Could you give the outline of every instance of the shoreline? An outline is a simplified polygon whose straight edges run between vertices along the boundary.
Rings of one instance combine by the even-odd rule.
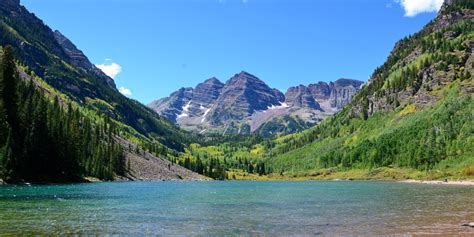
[[[474,181],[472,180],[455,180],[451,181],[449,180],[445,181],[435,180],[415,180],[409,179],[411,180],[404,180],[396,181],[400,183],[415,184],[419,184],[438,185],[448,185],[467,186],[474,186]]]
[[[259,181],[263,182],[280,181],[287,181],[291,182],[296,181],[334,181],[336,182],[341,181],[345,181],[349,182],[354,181],[371,181],[375,182],[379,181],[388,182],[410,184],[440,185],[472,186],[474,186],[474,180],[449,180],[445,181],[441,180],[418,180],[412,179],[398,180],[376,179],[333,179],[324,179],[304,178],[298,177],[300,178],[289,178],[285,179],[279,178],[261,179],[263,180],[255,179],[230,179],[224,181]],[[47,185],[79,184],[89,183],[116,182],[177,182],[198,182],[215,181],[219,180],[203,179],[175,180],[171,179],[128,180],[120,179],[108,181],[87,178],[77,182],[53,183],[39,183],[31,182],[7,183],[0,180],[0,186],[22,185],[26,186]]]

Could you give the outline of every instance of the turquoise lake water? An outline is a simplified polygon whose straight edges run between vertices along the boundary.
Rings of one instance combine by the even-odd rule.
[[[273,182],[227,181],[223,182],[119,182],[64,185],[32,186],[0,186],[0,234],[45,234],[49,235],[64,234],[75,234],[96,235],[109,234],[126,235],[203,236],[242,235],[246,236],[331,235],[379,235],[434,234],[439,233],[448,234],[474,235],[474,228],[459,226],[463,223],[474,221],[474,187],[449,186],[376,182],[316,181],[299,182]]]

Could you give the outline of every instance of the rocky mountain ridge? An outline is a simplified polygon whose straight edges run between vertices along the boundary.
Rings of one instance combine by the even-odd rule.
[[[199,84],[194,88],[182,88],[167,97],[152,102],[148,106],[161,115],[185,128],[201,132],[212,131],[222,132],[228,134],[241,134],[260,133],[267,136],[272,136],[275,132],[282,133],[294,132],[308,127],[335,113],[344,107],[361,87],[363,82],[350,79],[339,79],[331,83],[321,82],[307,86],[301,85],[289,88],[285,94],[276,89],[270,88],[266,83],[250,73],[243,71],[231,77],[226,83],[220,82],[217,78],[213,77]],[[292,128],[288,128],[290,123]]]
[[[10,51],[14,58],[19,76],[9,76],[17,79],[19,99],[16,103],[20,111],[26,111],[19,120],[24,126],[16,137],[30,138],[31,149],[18,139],[14,145],[22,148],[22,153],[27,150],[33,150],[34,162],[22,154],[16,153],[5,159],[0,155],[2,173],[4,172],[3,165],[6,160],[22,161],[22,165],[14,165],[8,172],[16,172],[20,180],[40,181],[44,179],[62,182],[76,181],[86,176],[109,180],[118,179],[143,180],[200,180],[206,177],[179,166],[175,161],[192,138],[187,133],[138,102],[124,96],[116,89],[114,81],[94,65],[74,43],[58,31],[54,31],[33,13],[20,4],[20,0],[0,0],[0,57]],[[24,167],[34,167],[41,163],[40,169],[23,173]],[[32,88],[18,81],[32,82]],[[52,171],[48,167],[62,167]],[[1,135],[8,130],[2,127]],[[37,113],[37,108],[41,108],[41,113]],[[4,115],[5,110],[1,110],[0,115]],[[93,140],[98,141],[84,144]],[[53,126],[53,122],[60,125]],[[9,91],[15,91],[14,87]]]
[[[130,131],[137,136],[146,137],[172,149],[183,150],[184,132],[171,123],[140,103],[124,96],[116,89],[114,81],[100,70],[75,46],[73,42],[58,31],[54,31],[33,13],[20,4],[20,0],[0,0],[0,46],[11,45],[15,50],[15,55],[19,63],[25,68],[25,73],[39,77],[46,83],[80,105],[111,118],[130,127]]]

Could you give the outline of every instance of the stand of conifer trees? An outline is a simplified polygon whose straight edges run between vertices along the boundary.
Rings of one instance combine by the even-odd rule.
[[[107,117],[100,118],[87,116],[74,106],[69,103],[62,101],[56,96],[48,96],[31,81],[20,80],[15,61],[12,47],[8,46],[3,49],[3,55],[0,64],[0,178],[8,182],[67,182],[80,181],[86,176],[90,176],[105,180],[109,180],[125,172],[125,161],[122,147],[114,140],[114,136],[117,132],[114,123]]]

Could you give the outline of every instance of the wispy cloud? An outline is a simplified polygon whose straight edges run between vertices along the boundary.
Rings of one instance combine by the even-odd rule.
[[[404,8],[406,17],[413,17],[421,13],[428,12],[438,12],[442,5],[444,0],[396,0],[394,1],[398,3]]]
[[[96,64],[95,66],[103,71],[105,74],[113,79],[120,73],[122,69],[121,65],[118,64],[109,59],[105,59],[106,62],[102,64]]]
[[[124,95],[128,97],[132,96],[132,94],[131,90],[122,86],[122,87],[119,88],[119,92]]]

